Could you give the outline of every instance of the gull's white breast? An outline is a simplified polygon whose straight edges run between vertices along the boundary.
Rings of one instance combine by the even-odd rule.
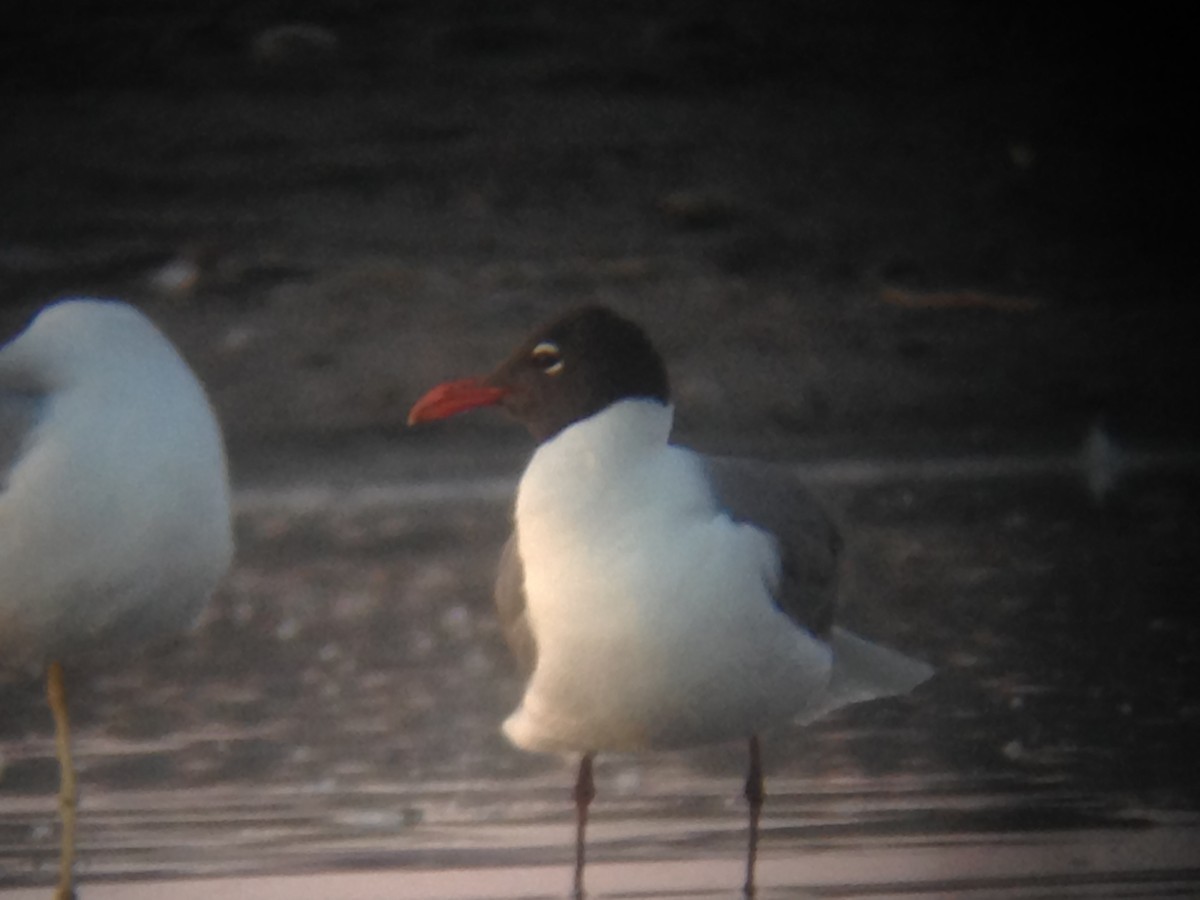
[[[754,527],[733,522],[717,508],[696,455],[667,443],[672,410],[654,402],[630,399],[573,425],[539,448],[522,478],[517,500],[516,521],[529,620],[537,646],[537,664],[520,707],[506,722],[504,731],[520,747],[536,750],[625,750],[686,745],[744,736],[803,712],[826,688],[832,663],[829,648],[790,621],[773,603],[769,586],[778,579],[778,560],[772,538]]]

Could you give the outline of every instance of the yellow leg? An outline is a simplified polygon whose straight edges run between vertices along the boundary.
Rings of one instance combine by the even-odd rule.
[[[57,754],[60,770],[59,808],[61,823],[61,848],[59,880],[54,900],[74,900],[73,879],[77,793],[75,772],[72,760],[70,729],[62,663],[54,662],[49,665],[47,680],[47,694],[55,725]]]

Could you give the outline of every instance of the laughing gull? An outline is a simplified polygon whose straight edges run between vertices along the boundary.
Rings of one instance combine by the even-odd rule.
[[[55,727],[60,773],[61,856],[57,900],[72,898],[76,797],[63,666],[94,649],[136,645],[156,635],[181,630],[193,621],[232,562],[233,546],[225,455],[221,432],[201,384],[168,340],[140,312],[120,302],[89,300],[62,301],[45,308],[21,334],[0,349],[0,671],[44,671]]]
[[[514,531],[503,551],[494,593],[504,634],[528,680],[521,704],[502,726],[509,740],[526,751],[582,753],[574,795],[577,809],[575,893],[581,897],[588,804],[593,797],[592,762],[595,752],[687,747],[734,739],[748,739],[749,835],[744,893],[753,897],[758,820],[764,795],[758,734],[772,725],[809,720],[846,704],[907,692],[933,674],[931,668],[834,626],[839,537],[817,502],[786,473],[754,461],[708,458],[669,442],[673,414],[664,362],[639,327],[605,308],[589,307],[569,312],[539,329],[488,377],[446,382],[425,394],[410,411],[410,425],[441,419],[479,406],[500,405],[527,427],[539,444],[517,487]]]

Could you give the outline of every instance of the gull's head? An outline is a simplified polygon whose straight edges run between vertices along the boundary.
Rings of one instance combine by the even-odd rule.
[[[538,441],[547,441],[569,425],[587,418],[620,401],[637,398],[669,403],[669,384],[663,361],[641,328],[607,308],[591,306],[571,310],[537,329],[489,376],[443,383],[430,391],[415,404],[408,418],[411,425],[443,418],[481,406],[500,405],[525,426]]]
[[[136,309],[122,302],[91,299],[72,299],[57,302],[43,309],[23,332],[0,350],[0,370],[30,379],[31,385],[53,390],[70,387],[83,382],[95,383],[150,364],[158,357],[176,358],[177,354],[156,327]]]

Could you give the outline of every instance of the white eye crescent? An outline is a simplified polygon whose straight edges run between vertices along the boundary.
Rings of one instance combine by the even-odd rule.
[[[545,374],[556,375],[563,370],[564,364],[558,344],[548,341],[544,341],[537,344],[531,352],[531,359]]]

